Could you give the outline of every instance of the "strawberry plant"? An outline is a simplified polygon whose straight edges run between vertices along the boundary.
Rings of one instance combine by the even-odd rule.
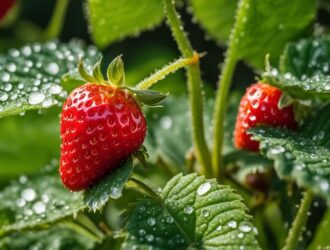
[[[329,5],[326,1],[306,0],[212,0],[135,0],[91,0],[79,1],[57,0],[54,6],[46,6],[39,0],[31,2],[2,0],[0,6],[0,249],[222,249],[226,250],[285,249],[330,249],[330,143],[330,60]],[[51,13],[51,18],[40,14]]]

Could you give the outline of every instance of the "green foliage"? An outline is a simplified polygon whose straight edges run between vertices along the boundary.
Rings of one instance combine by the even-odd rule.
[[[76,250],[84,250],[93,249],[96,242],[92,240],[81,235],[74,231],[60,225],[59,226],[55,226],[47,230],[37,231],[32,231],[15,233],[11,235],[0,240],[0,248],[6,250],[12,250],[23,249],[27,250],[42,249],[63,250],[65,249]]]
[[[30,174],[38,172],[41,167],[46,165],[52,159],[57,159],[59,155],[60,140],[59,135],[59,120],[58,116],[59,110],[58,108],[51,108],[39,115],[36,111],[27,112],[24,116],[11,116],[0,119],[0,173],[0,181],[4,180],[9,177],[14,178],[23,173],[26,174]]]
[[[330,232],[330,212],[328,209],[324,215],[322,220],[320,224],[318,226],[316,230],[316,233],[313,240],[308,249],[309,250],[322,250],[322,249],[326,250],[330,245],[329,230]]]
[[[260,141],[260,147],[261,151],[266,157],[275,161],[275,168],[280,178],[291,179],[297,182],[299,186],[312,189],[314,193],[320,195],[330,203],[330,150],[329,146],[330,126],[330,106],[327,105],[307,119],[298,133],[283,129],[264,127],[255,128],[251,130],[254,139]]]
[[[141,31],[152,28],[160,23],[163,19],[162,5],[161,1],[147,0],[137,0],[133,1],[127,0],[111,0],[107,1],[95,0],[88,0],[88,11],[90,30],[96,44],[101,47],[104,47],[114,42],[122,39],[128,36],[138,35]]]
[[[66,96],[65,86],[60,85],[65,80],[66,84],[70,84],[70,78],[76,76],[76,65],[79,57],[84,57],[89,67],[100,56],[94,47],[86,47],[78,41],[73,41],[67,44],[61,44],[57,42],[49,42],[44,44],[36,43],[24,46],[20,50],[12,49],[5,55],[0,55],[0,118],[6,116],[16,114],[33,109],[45,109],[60,103]],[[60,76],[65,76],[62,80]]]
[[[237,0],[191,0],[191,5],[194,16],[205,30],[217,41],[224,44],[227,40],[229,36],[231,29],[235,19],[235,12],[238,2]]]
[[[280,75],[276,68],[265,74],[265,81],[280,88],[294,98],[306,99],[317,98],[327,100],[330,98],[330,66],[329,62],[330,58],[330,37],[322,37],[324,38],[305,39],[295,43],[290,43],[286,48],[281,58],[280,67]]]
[[[0,218],[6,218],[6,220],[0,220],[0,235],[8,232],[37,227],[41,227],[55,222],[69,216],[75,215],[81,210],[85,208],[85,205],[81,193],[72,193],[65,189],[58,175],[48,173],[29,178],[25,176],[20,177],[19,180],[6,187],[0,194],[0,198],[1,202],[0,207]]]
[[[126,161],[123,165],[118,168],[111,173],[93,187],[89,189],[85,192],[85,196],[84,198],[87,206],[94,211],[102,209],[104,205],[108,202],[109,198],[117,199],[122,196],[122,191],[124,188],[126,182],[128,181],[132,174],[133,168],[133,161],[132,157]]]
[[[266,54],[270,53],[272,62],[277,64],[277,60],[281,54],[286,42],[296,39],[303,35],[304,30],[310,25],[315,15],[317,5],[315,0],[297,0],[289,1],[283,0],[279,1],[263,0],[241,0],[240,5],[244,6],[241,13],[236,12],[236,17],[237,23],[236,27],[237,31],[233,33],[233,42],[237,48],[237,56],[241,59],[245,60],[257,68],[262,68],[264,65],[264,58]],[[191,0],[192,9],[197,19],[210,35],[218,42],[223,43],[227,40],[230,30],[234,23],[235,9],[238,1],[214,0]]]
[[[160,203],[151,200],[141,201],[133,210],[129,219],[127,227],[129,234],[128,238],[125,244],[125,249],[147,249],[152,246],[155,249],[185,249],[189,248],[200,249],[237,249],[241,246],[245,249],[260,249],[255,237],[255,230],[251,222],[251,218],[246,212],[247,208],[243,204],[239,195],[235,194],[231,188],[217,184],[215,180],[207,180],[203,177],[199,177],[195,174],[191,174],[186,176],[179,174],[171,179],[164,188],[160,195],[161,199]]]
[[[235,43],[236,51],[239,58],[247,60],[251,64],[259,68],[264,67],[264,58],[266,54],[270,53],[272,62],[276,63],[285,46],[286,42],[296,39],[301,36],[303,31],[310,25],[315,16],[317,4],[315,0],[294,0],[290,1],[282,0],[278,1],[266,0],[243,0],[239,3],[242,5],[241,12],[237,13],[236,29],[233,33],[232,43]]]

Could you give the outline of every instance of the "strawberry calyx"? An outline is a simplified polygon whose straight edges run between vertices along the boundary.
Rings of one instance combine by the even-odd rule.
[[[114,85],[119,88],[128,91],[135,99],[141,106],[145,105],[153,107],[158,107],[161,102],[168,96],[168,93],[164,94],[157,91],[145,89],[142,90],[126,86],[124,65],[121,54],[111,61],[107,69],[107,78],[104,77],[101,70],[102,56],[100,59],[92,68],[92,74],[88,73],[81,57],[78,63],[78,70],[81,77],[87,82],[95,84]]]

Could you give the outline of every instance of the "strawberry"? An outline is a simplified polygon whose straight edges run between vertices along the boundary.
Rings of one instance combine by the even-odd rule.
[[[256,83],[249,87],[241,100],[235,126],[234,137],[234,143],[237,149],[245,149],[253,151],[259,151],[259,142],[252,140],[250,136],[247,133],[249,129],[257,125],[268,125],[274,127],[284,127],[290,129],[294,129],[297,127],[297,123],[294,118],[293,106],[291,105],[280,109],[278,106],[279,101],[283,93],[278,88],[262,83]]]
[[[134,91],[114,84],[120,85],[124,82],[122,61],[119,56],[110,65],[108,69],[108,77],[111,81],[105,81],[99,68],[100,63],[94,67],[93,76],[88,75],[80,63],[80,70],[82,77],[91,81],[75,89],[68,97],[63,106],[60,129],[62,145],[61,146],[60,173],[62,181],[66,187],[72,191],[77,191],[88,188],[97,182],[114,169],[121,165],[121,163],[140,148],[146,135],[146,121],[139,100],[139,90],[136,95]]]
[[[16,2],[16,0],[0,0],[0,21],[2,20],[14,5]]]

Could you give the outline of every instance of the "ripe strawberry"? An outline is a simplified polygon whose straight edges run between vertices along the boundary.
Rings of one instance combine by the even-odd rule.
[[[247,133],[249,129],[257,125],[268,125],[274,127],[285,127],[290,129],[294,129],[297,127],[297,123],[294,118],[293,106],[291,105],[281,109],[279,109],[278,104],[282,94],[281,90],[275,87],[261,83],[256,83],[248,88],[240,103],[234,134],[234,143],[237,149],[247,149],[253,151],[259,151],[259,142],[252,140]]]
[[[16,1],[17,0],[0,0],[0,21],[5,17],[8,12],[14,5]]]
[[[113,85],[124,81],[122,63],[120,58],[116,58],[108,69],[108,77],[112,82],[104,81],[99,69],[99,63],[93,71],[93,76],[88,75],[81,65],[80,70],[83,77],[94,82],[89,82],[75,89],[68,97],[63,107],[60,130],[62,143],[61,148],[60,171],[62,181],[67,188],[73,191],[85,189],[94,184],[107,174],[117,167],[132,154],[140,148],[146,135],[146,121],[139,102],[135,98],[140,98],[131,90]]]

